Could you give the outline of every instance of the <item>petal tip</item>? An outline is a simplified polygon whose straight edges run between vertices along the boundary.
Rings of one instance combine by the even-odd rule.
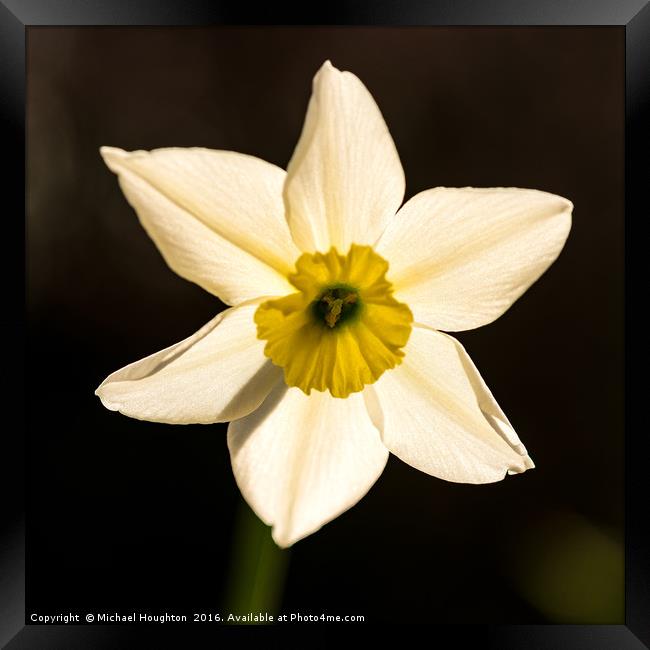
[[[271,534],[272,538],[275,543],[279,548],[284,550],[289,548],[293,545],[296,540],[293,540],[290,538],[277,532],[275,527],[274,527]]]
[[[122,402],[111,400],[107,394],[110,383],[109,385],[106,380],[100,384],[94,392],[94,395],[98,397],[105,408],[111,411],[120,412],[120,410],[123,406]]]
[[[99,152],[105,163],[112,171],[116,171],[116,168],[119,161],[124,160],[128,156],[128,152],[120,148],[108,146],[100,146]]]
[[[534,469],[535,465],[530,456],[526,455],[522,458],[521,464],[515,467],[510,467],[507,471],[507,475],[513,475],[523,473],[530,469]]]
[[[106,409],[116,412],[120,410],[121,404],[109,401],[100,391],[99,387],[95,392],[95,394],[100,400],[102,404]]]
[[[573,211],[574,205],[572,201],[564,197],[561,197],[564,203],[565,210],[571,215],[572,211]]]
[[[337,75],[346,74],[332,64],[331,60],[327,59],[320,67],[317,72],[314,78],[314,81],[332,79]]]
[[[121,156],[126,155],[126,151],[120,148],[116,147],[103,145],[99,149],[100,154],[103,157]]]
[[[312,535],[322,529],[325,523],[329,523],[328,521],[323,523],[300,532],[291,526],[273,525],[271,535],[273,540],[280,549],[288,549],[298,542]]]

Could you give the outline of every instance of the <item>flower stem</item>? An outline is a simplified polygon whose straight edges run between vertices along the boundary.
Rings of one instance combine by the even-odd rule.
[[[236,516],[231,555],[230,571],[225,600],[225,611],[240,617],[249,614],[267,614],[276,616],[280,610],[289,561],[290,552],[279,548],[272,539],[270,528],[262,523],[242,499]]]

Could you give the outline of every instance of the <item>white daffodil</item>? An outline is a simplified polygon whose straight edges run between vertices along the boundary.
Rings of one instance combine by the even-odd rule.
[[[285,547],[312,533],[360,500],[382,473],[389,451],[419,470],[448,481],[487,484],[535,466],[460,342],[439,330],[456,331],[476,328],[497,319],[555,261],[570,231],[572,202],[550,193],[516,188],[435,188],[417,194],[400,208],[406,186],[396,148],[376,103],[358,78],[325,62],[316,76],[303,130],[287,171],[247,154],[198,148],[174,148],[129,152],[105,146],[100,151],[142,223],[172,270],[232,305],[187,339],[112,373],[95,391],[107,408],[135,418],[166,423],[212,423],[229,421],[228,442],[234,474],[245,500],[272,530],[276,544]]]

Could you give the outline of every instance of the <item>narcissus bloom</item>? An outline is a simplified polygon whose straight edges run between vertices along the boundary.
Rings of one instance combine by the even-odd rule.
[[[129,152],[105,146],[101,152],[141,222],[172,269],[231,305],[189,338],[113,373],[95,391],[106,407],[135,418],[170,424],[229,422],[228,441],[234,475],[245,499],[264,522],[273,526],[274,541],[285,547],[312,533],[359,501],[381,474],[390,452],[421,471],[450,482],[491,483],[535,465],[461,344],[445,332],[476,328],[497,319],[553,262],[565,243],[571,224],[572,202],[550,193],[516,188],[436,188],[421,192],[401,206],[406,185],[398,154],[378,107],[358,77],[325,63],[316,75],[303,131],[287,170],[246,154],[197,148],[174,148]]]

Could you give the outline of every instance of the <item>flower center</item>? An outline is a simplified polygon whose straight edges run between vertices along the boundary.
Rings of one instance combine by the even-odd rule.
[[[350,393],[361,391],[365,385],[373,383],[386,371],[400,363],[411,331],[412,315],[409,307],[394,298],[392,284],[385,278],[389,264],[369,246],[352,245],[347,255],[341,255],[332,247],[328,253],[303,254],[296,262],[296,272],[288,277],[297,291],[282,298],[266,301],[259,306],[255,314],[258,338],[266,340],[264,352],[274,364],[283,368],[286,385],[298,387],[308,395],[313,388],[319,391],[329,390],[334,397],[346,398]]]
[[[349,319],[357,314],[360,306],[360,302],[358,292],[356,289],[342,285],[329,288],[325,290],[318,300],[313,303],[314,307],[314,312],[317,318],[322,320],[328,327],[333,328]]]

